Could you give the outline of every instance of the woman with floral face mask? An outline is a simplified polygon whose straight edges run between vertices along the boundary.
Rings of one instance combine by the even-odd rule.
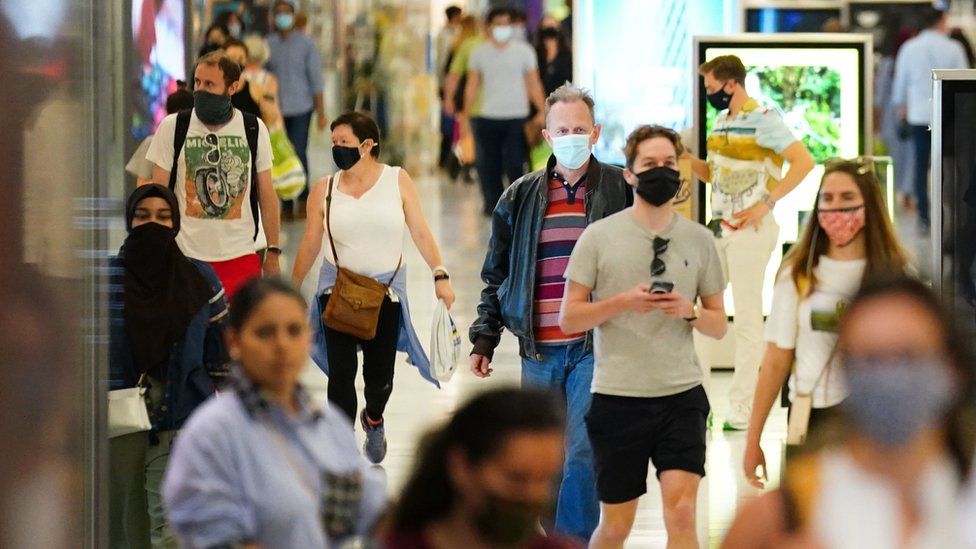
[[[864,284],[840,322],[837,354],[847,380],[849,395],[840,408],[844,426],[839,443],[801,457],[791,463],[780,489],[746,503],[729,531],[724,548],[809,547],[841,548],[870,547],[935,548],[959,547],[955,509],[961,479],[966,476],[971,459],[971,423],[965,418],[972,418],[971,369],[961,355],[963,346],[947,315],[926,285],[901,275],[883,275]]]
[[[800,422],[809,409],[809,430],[814,431],[847,396],[847,389],[836,361],[837,326],[846,305],[859,288],[864,277],[880,272],[903,271],[908,263],[907,254],[899,243],[885,210],[879,183],[865,162],[838,160],[827,164],[816,203],[803,234],[784,260],[774,292],[772,309],[766,324],[767,347],[761,366],[749,424],[743,465],[746,478],[753,486],[762,487],[767,471],[760,438],[769,413],[784,383],[788,377],[791,414],[797,413],[802,417],[790,418]]]

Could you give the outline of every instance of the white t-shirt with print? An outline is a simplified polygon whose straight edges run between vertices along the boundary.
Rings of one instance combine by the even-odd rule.
[[[175,189],[181,212],[181,229],[177,237],[178,244],[186,256],[208,262],[226,261],[255,253],[254,216],[250,202],[251,159],[241,112],[235,109],[232,120],[215,132],[208,129],[193,113],[178,165]],[[162,121],[149,148],[147,159],[168,171],[172,169],[174,136],[176,127],[176,114],[171,114]],[[260,118],[257,149],[257,172],[262,173],[271,169],[273,161],[269,132]],[[207,138],[212,134],[216,136],[216,145]]]
[[[866,265],[865,259],[841,261],[834,260],[822,255],[814,271],[817,281],[816,287],[811,295],[801,300],[791,275],[788,271],[781,274],[775,286],[771,312],[766,321],[765,340],[780,348],[794,350],[796,370],[789,380],[790,399],[795,400],[798,387],[801,393],[809,393],[813,388],[813,408],[824,408],[836,405],[843,401],[848,393],[840,364],[836,358],[837,325],[844,310],[860,287]],[[833,367],[818,380],[832,354]]]

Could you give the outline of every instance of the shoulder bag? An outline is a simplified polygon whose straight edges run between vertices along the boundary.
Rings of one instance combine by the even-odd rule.
[[[381,306],[402,264],[402,254],[389,283],[383,284],[370,277],[355,273],[340,266],[332,234],[330,217],[334,180],[330,176],[326,201],[326,222],[329,240],[335,265],[338,272],[331,296],[322,315],[322,321],[325,326],[342,333],[367,341],[375,338]]]

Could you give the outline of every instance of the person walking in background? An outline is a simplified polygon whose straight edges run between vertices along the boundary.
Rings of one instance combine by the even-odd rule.
[[[437,35],[435,42],[435,61],[434,66],[442,108],[441,119],[441,137],[438,166],[443,169],[447,168],[453,154],[453,142],[455,130],[455,117],[446,113],[443,107],[445,86],[452,50],[461,29],[462,9],[456,6],[450,6],[445,11],[447,22]]]
[[[723,55],[702,64],[699,71],[703,78],[708,103],[719,112],[707,142],[708,162],[687,155],[695,175],[702,181],[711,185],[712,228],[726,278],[731,287],[734,306],[735,351],[734,370],[729,396],[730,410],[722,427],[727,430],[745,430],[748,424],[762,353],[762,335],[763,325],[762,292],[767,264],[778,240],[779,227],[772,214],[776,203],[798,186],[815,165],[812,156],[803,143],[796,139],[775,110],[762,106],[748,95],[745,86],[746,70],[741,60],[733,55]],[[790,166],[785,175],[781,173],[785,161]]]
[[[140,186],[151,182],[153,164],[146,156],[154,136],[150,135],[143,140],[130,159],[125,168],[126,172],[136,177],[136,185]],[[193,94],[187,90],[186,82],[180,80],[176,83],[177,89],[166,98],[167,115],[193,108],[194,102]]]
[[[381,532],[380,546],[386,549],[433,549],[463,547],[513,547],[529,549],[571,549],[575,546],[570,542],[540,535],[537,529],[539,518],[550,500],[552,481],[558,477],[562,457],[564,417],[556,397],[541,390],[502,389],[482,393],[461,406],[445,425],[429,433],[420,443],[416,462],[393,510],[386,531]]]
[[[564,267],[581,233],[590,223],[627,208],[634,200],[620,169],[600,162],[590,154],[602,128],[595,123],[593,98],[586,92],[568,83],[548,96],[545,137],[551,143],[555,152],[546,169],[525,175],[507,189],[493,212],[491,237],[482,272],[485,285],[478,308],[478,318],[470,328],[472,372],[479,377],[489,377],[493,355],[505,327],[519,338],[523,386],[547,388],[565,396],[567,409],[566,459],[555,516],[555,531],[588,540],[600,519],[591,448],[583,419],[590,406],[593,365],[593,344],[590,332],[564,333],[558,325],[558,312],[565,286]]]
[[[274,5],[274,24],[276,31],[268,37],[270,56],[267,64],[268,68],[277,78],[279,85],[279,102],[289,140],[295,148],[306,174],[310,174],[307,156],[309,133],[313,112],[316,117],[317,131],[324,131],[328,124],[323,97],[322,61],[314,42],[305,34],[294,29],[295,7],[288,0],[277,0]],[[306,213],[305,202],[308,196],[307,186],[299,197],[297,206],[291,201],[285,201],[281,206],[287,220],[294,215],[304,217]]]
[[[722,293],[725,283],[718,254],[709,231],[674,211],[673,202],[681,184],[677,168],[683,146],[676,132],[660,126],[640,126],[629,135],[624,150],[627,168],[623,174],[637,194],[633,206],[589,225],[574,248],[565,273],[566,285],[558,326],[566,333],[578,333],[594,329],[596,344],[591,406],[585,420],[595,459],[601,515],[589,547],[596,549],[622,549],[633,526],[640,496],[647,492],[648,460],[653,461],[661,487],[663,514],[669,547],[697,548],[696,509],[698,485],[705,474],[706,424],[710,407],[692,337],[693,330],[713,339],[722,339],[728,328]]]
[[[153,182],[166,186],[175,192],[179,200],[182,229],[176,237],[180,248],[187,257],[207,262],[214,268],[230,298],[245,281],[263,274],[273,276],[280,272],[279,226],[278,203],[271,176],[272,154],[268,129],[261,120],[232,108],[232,97],[240,87],[241,66],[219,50],[198,60],[195,71],[194,110],[167,116],[161,123],[146,157],[153,162]],[[268,245],[263,262],[255,252],[255,242],[259,234],[259,215]]]
[[[264,68],[269,56],[266,40],[259,36],[250,36],[242,42],[232,41],[224,48],[228,55],[243,66],[241,89],[232,98],[232,102],[237,109],[260,116],[270,131],[280,127],[283,123],[278,102],[278,82],[276,77]]]
[[[889,33],[884,52],[878,64],[875,80],[874,111],[874,120],[878,127],[881,139],[884,144],[886,154],[892,158],[896,190],[900,202],[906,210],[914,208],[914,187],[912,179],[914,172],[913,166],[914,160],[913,144],[911,137],[892,102],[896,58],[901,48],[915,33],[911,28],[903,27]]]
[[[298,291],[279,279],[254,279],[243,287],[231,302],[228,344],[235,361],[226,390],[200,407],[187,422],[176,443],[162,489],[169,520],[182,548],[249,547],[272,549],[339,547],[349,540],[368,537],[384,506],[386,497],[384,476],[359,455],[350,421],[339,411],[328,406],[319,408],[297,382],[312,339],[306,302]]]
[[[920,230],[926,231],[930,224],[930,213],[928,174],[931,157],[931,135],[929,130],[932,114],[932,96],[931,71],[938,69],[963,69],[969,66],[962,44],[947,37],[946,14],[935,7],[925,8],[921,21],[923,30],[915,37],[907,41],[899,51],[896,61],[892,106],[896,108],[902,123],[906,124],[914,145],[915,159],[913,181]]]
[[[544,91],[547,96],[560,86],[573,80],[573,65],[572,48],[568,39],[561,29],[557,20],[548,16],[541,21],[536,34],[535,45],[538,65]]]
[[[406,292],[406,270],[403,266],[404,236],[408,231],[431,270],[436,294],[450,309],[455,298],[448,271],[441,263],[440,251],[423,215],[417,190],[410,176],[403,169],[378,163],[380,137],[377,123],[366,114],[353,112],[341,115],[332,123],[333,159],[340,170],[333,176],[319,181],[310,196],[308,220],[292,273],[294,284],[301,285],[319,254],[324,238],[330,244],[323,262],[312,310],[315,333],[313,359],[329,377],[328,396],[331,403],[352,419],[356,419],[357,401],[355,382],[358,365],[357,352],[362,348],[365,406],[358,418],[367,437],[363,452],[374,463],[381,463],[386,454],[384,411],[392,393],[397,350],[406,351],[425,379],[440,387],[430,372],[430,363],[413,329]],[[325,324],[322,315],[331,299],[347,299],[332,293],[340,269],[373,279],[387,286],[388,295],[382,303],[374,339],[365,340]]]
[[[186,258],[174,241],[180,230],[180,212],[176,195],[163,185],[149,184],[136,188],[127,201],[125,215],[127,237],[118,256],[111,260],[109,291],[109,391],[143,386],[152,429],[109,438],[110,548],[176,547],[176,540],[166,521],[161,494],[161,486],[174,438],[190,414],[225,380],[229,362],[223,337],[228,307],[222,286],[210,265]]]
[[[886,211],[880,183],[871,171],[869,162],[839,160],[827,164],[816,202],[799,242],[794,245],[783,262],[774,291],[772,309],[766,324],[767,347],[760,370],[746,441],[743,466],[747,480],[761,488],[766,475],[766,460],[760,445],[761,436],[769,413],[788,378],[790,403],[796,402],[798,395],[811,398],[812,407],[808,429],[812,433],[835,416],[848,391],[836,357],[837,329],[841,315],[865,278],[883,272],[904,272],[908,265],[908,255],[899,242]]]
[[[845,313],[838,332],[838,355],[850,394],[841,407],[845,428],[840,429],[841,441],[790,462],[781,488],[744,503],[722,544],[726,549],[800,547],[850,548],[857,547],[903,547],[936,548],[961,547],[956,513],[959,488],[972,463],[971,424],[965,420],[972,417],[972,369],[951,319],[925,284],[899,275],[880,276],[865,282]]]
[[[230,36],[229,30],[224,26],[214,22],[206,31],[204,35],[204,43],[199,52],[198,57],[202,57],[210,53],[221,49],[226,41]]]
[[[493,7],[486,16],[487,40],[476,48],[471,55],[465,92],[465,111],[460,117],[470,119],[476,144],[476,164],[484,201],[483,214],[489,217],[504,189],[503,174],[512,183],[523,174],[526,157],[526,146],[523,127],[529,112],[530,100],[537,110],[536,122],[540,127],[544,125],[545,98],[538,72],[535,53],[526,42],[515,38],[510,9]]]
[[[466,88],[468,64],[471,54],[484,40],[477,18],[471,15],[465,15],[461,19],[459,31],[451,47],[446,66],[442,102],[442,113],[451,120],[452,142],[452,149],[458,149],[457,160],[449,159],[449,175],[455,179],[463,170],[465,179],[469,182],[473,181],[470,175],[475,157],[474,152],[474,142],[470,121],[457,115],[466,110],[464,99]],[[441,128],[446,132],[448,128]]]

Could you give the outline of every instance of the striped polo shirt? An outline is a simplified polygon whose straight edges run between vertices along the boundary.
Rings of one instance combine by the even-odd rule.
[[[536,342],[542,345],[562,345],[581,340],[586,333],[565,334],[559,327],[558,318],[565,287],[564,273],[574,246],[587,225],[585,206],[585,175],[574,188],[554,172],[548,187],[548,202],[539,239],[536,269],[533,323]]]

